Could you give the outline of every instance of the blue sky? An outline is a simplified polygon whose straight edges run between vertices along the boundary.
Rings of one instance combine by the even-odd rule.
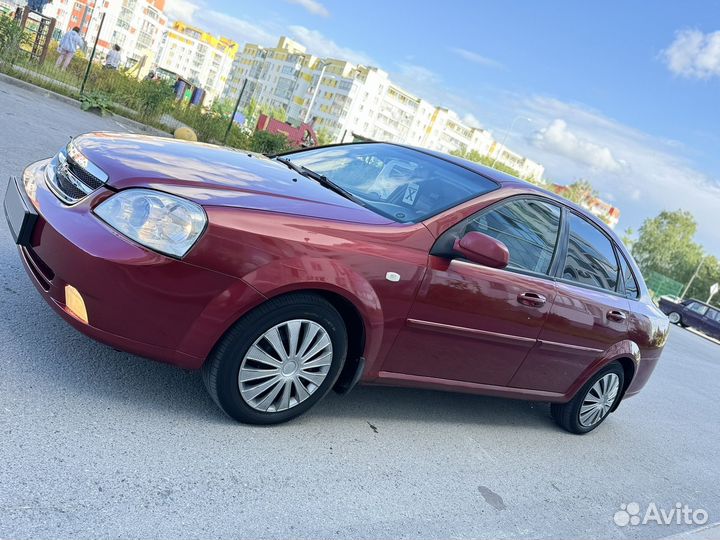
[[[590,180],[604,198],[622,210],[619,233],[629,226],[637,230],[643,220],[665,209],[689,209],[700,223],[697,238],[710,253],[720,257],[720,5],[715,1],[596,2],[558,1],[550,3],[531,1],[504,2],[448,1],[440,3],[405,0],[352,2],[327,0],[214,0],[166,0],[170,15],[243,42],[274,45],[280,35],[287,35],[306,45],[311,53],[370,64],[388,71],[406,89],[439,105],[451,107],[469,122],[490,130],[501,140],[513,119],[520,115],[508,137],[508,146],[545,165],[547,178],[565,184],[582,177]]]

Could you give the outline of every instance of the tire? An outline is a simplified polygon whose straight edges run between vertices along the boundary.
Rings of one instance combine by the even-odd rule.
[[[318,402],[334,385],[342,369],[347,352],[347,334],[343,318],[332,305],[321,297],[308,293],[296,293],[269,300],[240,319],[220,340],[202,368],[203,380],[208,392],[217,405],[230,417],[240,422],[254,424],[274,424],[284,422],[303,414]],[[294,356],[292,334],[295,338]]]
[[[614,362],[599,371],[581,388],[570,402],[561,404],[553,403],[551,407],[552,416],[558,425],[567,431],[576,434],[583,434],[588,433],[598,427],[609,415],[616,402],[620,397],[624,383],[624,371],[620,363]],[[605,405],[596,409],[600,416],[594,417],[595,413],[591,410],[583,411],[583,418],[581,418],[581,409],[588,396],[594,401],[598,393],[598,388],[602,389],[603,385],[610,382],[607,393],[608,399],[601,402]],[[592,403],[587,402],[589,410]],[[595,387],[602,379],[604,382]]]
[[[681,315],[677,312],[672,311],[674,312],[669,313],[668,316],[669,321],[673,324],[676,324],[684,327]]]

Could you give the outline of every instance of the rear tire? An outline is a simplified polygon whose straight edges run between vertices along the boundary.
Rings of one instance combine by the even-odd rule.
[[[576,434],[583,434],[588,433],[596,428],[608,417],[610,412],[620,397],[624,383],[624,371],[620,363],[614,362],[599,371],[581,388],[570,402],[561,404],[555,403],[551,404],[551,415],[558,425],[567,431]]]
[[[272,424],[284,422],[301,415],[317,403],[334,385],[341,371],[347,352],[347,334],[343,319],[334,307],[321,297],[308,293],[297,293],[269,300],[240,319],[222,338],[204,364],[202,370],[204,384],[215,403],[230,417],[241,422],[253,424]]]

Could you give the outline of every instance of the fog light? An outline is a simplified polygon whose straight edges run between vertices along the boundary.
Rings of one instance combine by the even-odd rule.
[[[77,317],[79,319],[88,325],[88,317],[84,301],[78,290],[69,285],[65,285],[65,302],[67,310]]]

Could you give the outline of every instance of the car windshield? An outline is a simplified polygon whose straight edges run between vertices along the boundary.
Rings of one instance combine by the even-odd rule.
[[[314,149],[283,156],[294,163],[326,177],[330,181],[361,200],[369,208],[398,222],[417,222],[437,214],[460,203],[486,193],[498,187],[496,183],[474,172],[452,163],[412,149],[381,143],[367,143]]]

